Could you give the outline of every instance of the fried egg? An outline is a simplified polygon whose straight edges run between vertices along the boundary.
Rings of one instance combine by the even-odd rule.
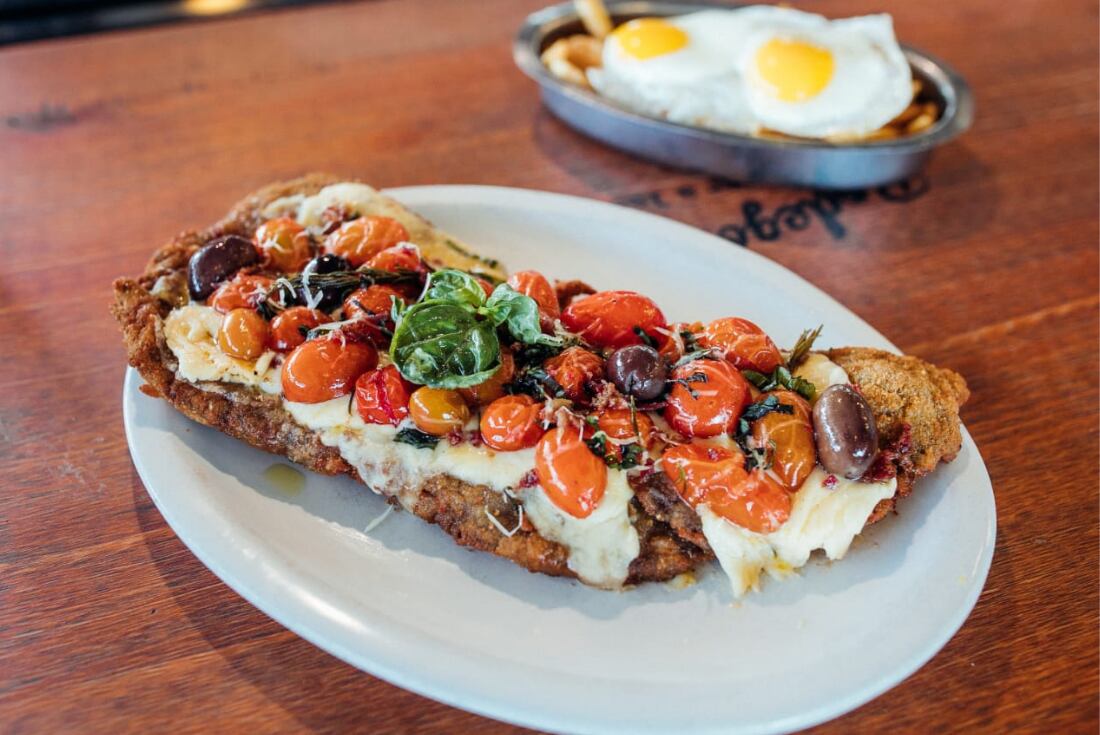
[[[822,138],[858,137],[878,129],[904,110],[912,98],[911,71],[894,35],[889,15],[876,15],[833,21],[819,15],[767,5],[725,10],[711,10],[670,18],[640,18],[617,27],[604,43],[601,68],[588,70],[589,81],[599,93],[633,110],[681,123],[740,133],[756,133],[764,129],[801,137]]]

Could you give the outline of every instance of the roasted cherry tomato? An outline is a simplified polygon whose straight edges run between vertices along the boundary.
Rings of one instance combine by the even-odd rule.
[[[274,283],[273,279],[264,276],[248,275],[239,274],[231,280],[218,287],[208,300],[208,305],[223,314],[237,308],[254,308],[266,291],[270,289]]]
[[[561,320],[564,326],[594,345],[602,347],[620,347],[630,344],[638,344],[644,341],[634,329],[639,328],[656,340],[659,335],[658,329],[666,328],[666,321],[658,306],[649,298],[631,291],[603,291],[573,301],[562,311]]]
[[[667,329],[668,334],[659,333],[657,338],[658,352],[671,363],[678,361],[684,355],[692,351],[699,334],[703,331],[703,325],[698,322],[690,323],[678,322],[670,325]]]
[[[776,397],[781,404],[792,407],[794,413],[788,414],[776,412],[769,413],[753,422],[752,432],[756,447],[764,447],[772,461],[772,470],[789,490],[797,490],[803,483],[816,464],[816,451],[811,407],[801,396],[791,391],[784,390],[768,394]]]
[[[358,377],[376,366],[378,357],[376,349],[368,343],[345,338],[334,334],[327,337],[307,341],[297,347],[287,356],[282,369],[282,385],[284,397],[289,401],[305,403],[318,403],[351,393]]]
[[[531,298],[537,303],[540,310],[551,318],[557,318],[561,312],[556,293],[554,289],[546,278],[538,272],[533,270],[528,270],[511,274],[506,283],[518,292]]]
[[[255,232],[256,247],[267,264],[280,271],[288,273],[298,273],[313,256],[310,236],[298,222],[288,217],[281,217],[266,221]]]
[[[772,340],[755,324],[745,319],[732,317],[715,320],[707,325],[698,340],[702,346],[716,349],[739,369],[748,369],[763,373],[770,373],[783,362],[782,355]]]
[[[302,306],[287,308],[272,319],[269,343],[272,349],[281,352],[286,352],[305,342],[307,332],[311,329],[329,321],[328,317],[322,312]]]
[[[217,342],[222,352],[231,357],[243,360],[256,360],[265,350],[270,330],[268,324],[255,310],[245,308],[231,310],[223,319],[217,334]]]
[[[480,277],[475,277],[475,279],[484,292],[486,297],[490,296],[494,290],[494,286],[491,282],[484,278]]]
[[[765,534],[778,530],[789,518],[792,504],[791,494],[770,474],[758,468],[748,473],[744,480],[731,493],[708,491],[706,501],[712,512],[733,523],[753,532]]]
[[[632,411],[627,408],[610,408],[603,411],[597,417],[597,428],[605,433],[611,441],[607,442],[607,453],[612,459],[621,460],[623,445],[615,442],[634,443],[645,449],[652,447],[656,437],[654,423],[643,411]]]
[[[587,395],[587,387],[594,381],[602,377],[604,373],[604,360],[599,356],[581,347],[573,346],[544,362],[544,368],[549,376],[561,386],[567,398],[574,401],[583,401]]]
[[[692,361],[675,369],[672,373],[673,386],[668,394],[664,416],[675,430],[686,436],[711,437],[731,433],[748,401],[750,393],[750,385],[739,371],[726,361],[701,359]]]
[[[458,390],[469,405],[482,406],[491,403],[505,394],[505,385],[512,381],[515,375],[515,363],[514,358],[510,350],[506,348],[501,348],[500,360],[502,365],[488,379],[476,385]]]
[[[597,508],[605,493],[607,481],[607,467],[603,460],[595,455],[585,443],[582,431],[572,424],[564,423],[549,431],[540,439],[536,447],[535,471],[539,483],[549,499],[560,509],[577,518],[587,518]]]
[[[469,408],[458,391],[421,386],[411,395],[409,403],[410,414],[417,427],[426,433],[438,436],[443,436],[462,429],[470,416]]]
[[[708,495],[712,493],[721,496],[732,494],[747,477],[744,456],[736,447],[727,447],[690,443],[668,448],[662,456],[661,467],[679,495],[692,507],[704,502],[709,502]]]
[[[385,284],[376,284],[365,288],[361,288],[348,295],[343,304],[345,318],[388,316],[391,312],[394,297],[395,299],[405,300],[404,294],[393,286]]]
[[[372,370],[361,375],[356,382],[355,389],[357,409],[363,421],[369,424],[387,424],[396,426],[409,415],[409,404],[411,395],[415,387],[403,378],[395,366],[389,365],[382,368]]]
[[[394,272],[401,271],[419,271],[422,267],[422,262],[417,248],[409,245],[399,245],[382,250],[367,262],[369,268]]]
[[[480,431],[482,439],[488,447],[501,451],[514,451],[536,445],[544,432],[540,423],[542,405],[528,395],[506,395],[494,401],[483,410],[480,422]]]
[[[391,218],[383,216],[365,216],[344,223],[327,237],[324,244],[324,251],[345,257],[355,267],[361,266],[383,251],[409,239],[409,233],[402,224]]]

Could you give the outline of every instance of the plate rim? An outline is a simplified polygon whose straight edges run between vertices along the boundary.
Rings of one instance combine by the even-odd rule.
[[[485,696],[474,696],[432,676],[390,664],[403,645],[400,639],[376,636],[376,646],[369,652],[355,649],[311,626],[307,612],[293,596],[270,596],[270,582],[247,578],[224,564],[196,538],[195,529],[180,522],[174,510],[148,480],[151,474],[145,458],[136,453],[133,433],[139,373],[128,366],[123,384],[123,422],[130,454],[147,493],[177,537],[221,581],[263,613],[312,644],[347,663],[392,684],[456,708],[517,725],[559,732],[607,732],[617,729],[614,716],[598,721],[564,711],[536,712]],[[741,726],[738,732],[751,733],[787,732],[821,723],[842,716],[899,684],[934,657],[965,623],[984,589],[995,548],[997,514],[995,498],[983,458],[964,424],[963,451],[972,451],[983,477],[989,515],[975,576],[964,601],[949,621],[890,676],[833,702],[752,727]],[[549,203],[598,211],[622,210],[632,217],[659,220],[664,228],[672,225],[699,240],[710,240],[708,247],[736,247],[761,267],[785,278],[795,278],[816,297],[822,298],[843,311],[897,353],[897,348],[859,316],[800,275],[751,250],[730,243],[713,234],[669,218],[603,201],[544,191],[512,187],[475,185],[423,185],[388,189],[383,192],[398,199],[441,196],[449,203],[501,204],[501,196],[520,196]],[[729,732],[731,723],[711,722],[694,730],[700,732]],[[392,619],[381,622],[393,628]],[[642,727],[637,732],[658,731]]]

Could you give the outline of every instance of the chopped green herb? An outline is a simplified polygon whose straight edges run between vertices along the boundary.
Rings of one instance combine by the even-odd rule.
[[[398,431],[394,437],[394,441],[410,445],[419,448],[433,449],[437,444],[440,438],[411,427],[407,427]]]
[[[632,328],[634,332],[642,341],[645,345],[655,349],[657,348],[657,344],[654,338],[646,332],[641,327],[636,325]]]

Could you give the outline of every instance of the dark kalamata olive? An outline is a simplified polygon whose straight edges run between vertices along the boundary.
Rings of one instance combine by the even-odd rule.
[[[606,376],[623,394],[635,397],[639,401],[646,402],[658,399],[664,391],[667,384],[668,374],[667,364],[654,348],[641,344],[622,347],[613,352],[606,363]]]
[[[259,256],[251,240],[237,235],[228,235],[216,239],[201,248],[190,257],[188,273],[188,287],[192,299],[202,300],[208,297],[222,281],[226,280],[242,268],[255,263],[259,260]]]
[[[330,311],[340,304],[349,289],[345,288],[336,289],[327,287],[321,283],[310,283],[312,276],[352,270],[350,263],[343,257],[333,254],[324,254],[309,261],[303,269],[302,274],[302,284],[299,290],[299,302],[323,311]]]
[[[812,411],[819,461],[828,472],[850,479],[857,479],[867,471],[875,459],[878,447],[878,433],[872,410],[863,396],[850,385],[838,384],[827,388],[819,397]]]

